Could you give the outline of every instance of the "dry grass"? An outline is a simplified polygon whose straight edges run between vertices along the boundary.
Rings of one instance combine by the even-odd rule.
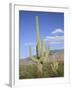
[[[19,67],[19,78],[22,79],[36,78],[43,78],[56,77],[63,77],[64,75],[64,62],[62,61],[58,61],[59,65],[58,63],[58,68],[56,72],[56,73],[52,70],[51,65],[52,64],[54,63],[52,62],[48,62],[43,64],[43,68],[42,72],[43,73],[39,72],[36,62],[35,64],[21,65]]]

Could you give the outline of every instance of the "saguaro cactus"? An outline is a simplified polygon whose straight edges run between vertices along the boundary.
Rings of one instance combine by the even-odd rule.
[[[36,50],[38,60],[40,57],[40,38],[39,31],[38,20],[38,16],[36,16]]]
[[[39,32],[39,27],[38,20],[38,16],[36,16],[36,57],[32,56],[32,50],[30,46],[29,47],[29,56],[33,61],[37,62],[38,69],[42,74],[42,71],[43,63],[47,61],[48,59],[48,57],[49,51],[47,46],[45,51],[45,45],[44,40],[41,40]]]

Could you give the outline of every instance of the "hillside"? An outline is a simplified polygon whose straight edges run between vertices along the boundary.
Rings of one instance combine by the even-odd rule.
[[[51,61],[55,60],[62,61],[64,60],[64,50],[63,49],[61,50],[51,50],[49,55],[48,60]],[[20,65],[27,64],[34,64],[34,62],[28,57],[29,58],[20,59],[19,63]]]

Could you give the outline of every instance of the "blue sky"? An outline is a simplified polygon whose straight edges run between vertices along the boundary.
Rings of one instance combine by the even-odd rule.
[[[36,52],[35,53],[36,39],[36,31],[35,33],[36,29],[35,31],[36,27],[36,24],[35,17],[38,16],[39,29],[40,37],[47,43],[49,43],[50,49],[54,49],[52,50],[59,49],[63,49],[64,47],[64,13],[52,12],[39,12],[35,11],[37,12],[33,11],[19,11],[19,38],[20,54],[20,58],[23,58],[28,57],[28,46],[30,45],[32,46],[32,50],[33,56]]]

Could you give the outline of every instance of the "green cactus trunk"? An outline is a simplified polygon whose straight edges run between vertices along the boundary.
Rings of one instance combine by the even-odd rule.
[[[40,76],[42,75],[43,71],[43,65],[41,63],[37,63],[38,73],[39,71],[41,75]]]
[[[38,20],[38,16],[36,16],[36,52],[38,60],[40,57],[40,37],[39,33]]]
[[[45,47],[44,40],[41,40],[41,57],[44,57]]]
[[[44,62],[47,62],[48,60],[49,50],[47,45],[45,53]]]

